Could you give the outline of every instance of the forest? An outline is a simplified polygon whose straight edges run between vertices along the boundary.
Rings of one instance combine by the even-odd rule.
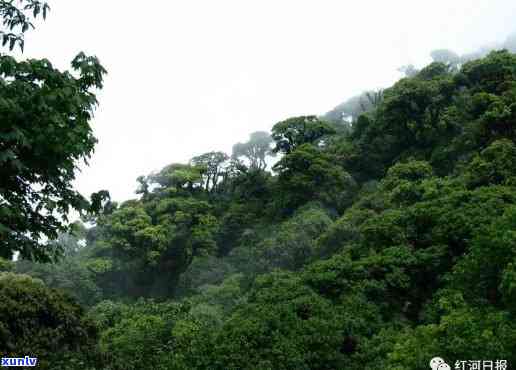
[[[35,356],[41,369],[90,370],[288,369],[424,370],[436,355],[458,370],[462,361],[493,360],[499,370],[515,368],[516,358],[516,55],[515,41],[502,49],[464,57],[443,49],[432,53],[433,62],[420,70],[412,66],[404,68],[406,76],[386,89],[361,93],[324,115],[293,117],[274,124],[270,132],[251,132],[247,141],[235,144],[231,153],[216,151],[198,154],[187,163],[175,163],[137,178],[136,198],[117,204],[104,189],[87,199],[72,187],[79,162],[89,159],[97,141],[90,124],[106,71],[97,58],[80,53],[71,63],[72,71],[59,71],[47,60],[18,60],[7,53],[0,54],[0,356],[9,357]],[[7,30],[2,35],[5,50],[21,47],[32,18],[46,16],[47,4],[28,0],[18,9],[9,2],[0,2],[0,12]]]

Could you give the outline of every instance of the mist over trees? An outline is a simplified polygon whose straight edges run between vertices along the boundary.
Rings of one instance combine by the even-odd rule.
[[[234,145],[232,150],[233,152],[231,158],[239,162],[246,161],[249,168],[257,170],[264,170],[267,166],[266,157],[274,154],[271,149],[271,145],[273,141],[270,134],[266,132],[260,132],[251,133],[248,141],[243,143],[238,143]]]
[[[105,71],[96,58],[81,54],[71,63],[77,74],[58,71],[47,60],[20,61],[0,55],[0,248],[0,351],[9,357],[36,356],[42,369],[92,370],[289,369],[427,369],[430,360],[439,354],[450,366],[463,359],[506,361],[508,370],[516,361],[516,56],[513,50],[494,50],[478,59],[445,50],[432,51],[433,62],[420,70],[407,69],[408,75],[386,89],[358,94],[325,115],[295,116],[274,124],[270,132],[252,132],[247,141],[234,144],[231,154],[214,150],[194,156],[188,163],[171,163],[160,170],[137,177],[136,199],[113,203],[105,190],[93,195],[89,202],[70,186],[80,160],[88,159],[96,142],[90,124],[96,101],[94,88],[101,88]],[[81,210],[82,220],[71,224],[66,217],[71,209]]]
[[[355,122],[360,115],[374,109],[379,103],[383,95],[383,89],[377,89],[375,90],[367,90],[348,99],[323,115],[322,117],[330,122],[347,123]],[[433,62],[441,63],[447,66],[451,72],[458,72],[460,68],[463,64],[486,56],[492,51],[506,49],[512,53],[516,53],[516,33],[511,33],[504,42],[498,43],[483,47],[475,51],[460,55],[453,51],[448,49],[436,49],[431,51],[429,55]],[[409,64],[400,67],[398,70],[404,77],[413,77],[421,71],[416,66]]]

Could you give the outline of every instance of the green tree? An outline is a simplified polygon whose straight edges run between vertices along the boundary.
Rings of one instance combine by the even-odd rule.
[[[450,50],[446,49],[435,49],[430,54],[434,62],[444,63],[444,64],[448,65],[451,69],[456,70],[458,69],[459,65],[462,61],[462,58],[454,52]]]
[[[172,330],[176,322],[184,316],[184,310],[179,303],[158,303],[152,300],[145,300],[141,299],[133,304],[129,305],[105,301],[95,306],[89,314],[103,330],[99,345],[103,355],[103,369],[110,370],[141,370],[154,369],[163,370],[170,369],[170,365],[167,360],[173,350],[172,343]]]
[[[0,273],[0,295],[1,299],[0,310],[0,350],[4,357],[19,357],[24,354],[38,358],[38,367],[43,369],[68,368],[75,369],[74,364],[82,363],[87,366],[95,362],[97,333],[94,324],[85,318],[83,309],[67,296],[55,290],[47,288],[40,280],[35,280],[28,276],[9,273]]]
[[[349,358],[358,348],[358,336],[378,326],[378,315],[374,308],[356,296],[345,299],[337,304],[321,296],[294,275],[278,272],[259,277],[255,282],[246,302],[237,308],[219,330],[202,338],[196,338],[195,347],[189,350],[189,360],[194,367],[199,368],[206,366],[213,369],[327,369],[346,368],[349,364]]]
[[[325,231],[332,222],[328,214],[323,208],[316,204],[309,204],[296,211],[294,215],[280,226],[278,231],[262,241],[259,246],[261,250],[266,263],[269,268],[278,268],[290,270],[295,270],[301,268],[315,257],[316,253],[316,240],[319,235]]]
[[[283,157],[273,168],[278,174],[278,189],[277,200],[279,209],[288,214],[292,213],[296,208],[312,200],[317,200],[328,206],[341,210],[352,198],[355,187],[355,180],[337,164],[332,156],[317,148],[311,144],[305,143]]]
[[[232,152],[232,157],[236,159],[243,157],[247,160],[251,169],[263,170],[267,167],[266,158],[267,156],[273,154],[271,151],[271,145],[273,141],[269,133],[258,131],[250,134],[249,141],[242,143],[238,143],[233,146]]]
[[[44,259],[49,255],[41,242],[42,236],[54,240],[59,233],[67,230],[67,215],[72,210],[83,212],[90,209],[90,205],[83,196],[73,190],[72,184],[79,161],[90,156],[96,141],[89,123],[97,101],[91,89],[102,87],[102,77],[105,72],[96,57],[88,57],[81,53],[72,61],[72,68],[80,73],[77,78],[68,72],[60,72],[46,60],[31,60],[18,62],[13,58],[5,55],[0,57],[0,115],[3,124],[0,129],[0,254],[7,259],[15,252],[19,252],[23,258]]]
[[[496,141],[491,144],[478,155],[476,155],[468,165],[464,173],[466,183],[471,187],[493,185],[516,185],[516,145],[511,141],[507,139],[502,139]]]
[[[224,173],[223,164],[229,159],[228,155],[222,152],[214,152],[212,151],[192,158],[190,162],[195,166],[202,168],[201,173],[202,171],[204,186],[205,190],[213,192],[216,191],[219,182]]]
[[[82,305],[86,307],[90,307],[102,299],[102,292],[97,283],[94,269],[91,268],[91,261],[85,261],[84,256],[88,248],[83,244],[86,231],[81,223],[77,225],[78,230],[76,234],[62,234],[51,244],[60,244],[54,247],[63,251],[62,256],[56,263],[41,263],[24,260],[19,260],[13,263],[17,273],[30,275],[34,278],[42,280],[48,287],[64,291]]]
[[[354,96],[337,106],[332,110],[324,115],[324,118],[331,122],[343,124],[345,122],[355,122],[361,114],[373,111],[381,102],[383,98],[383,90],[372,90],[370,91],[366,91],[358,95]]]
[[[213,253],[217,250],[216,235],[220,224],[211,212],[212,207],[205,201],[189,197],[166,197],[144,203],[137,201],[127,202],[112,214],[98,221],[104,232],[99,245],[105,245],[110,252],[113,263],[111,272],[121,280],[123,289],[133,296],[171,296],[176,286],[180,274],[184,272],[196,256]]]
[[[10,50],[13,50],[17,44],[23,52],[25,43],[24,34],[30,29],[34,29],[33,19],[37,18],[41,15],[45,20],[50,9],[48,3],[35,0],[22,0],[18,1],[16,6],[13,1],[4,1],[0,1],[0,16],[3,21],[3,27],[0,31],[3,46],[8,45]]]
[[[272,138],[275,142],[274,153],[280,153],[289,154],[302,144],[318,144],[323,137],[329,135],[334,134],[335,130],[327,123],[314,116],[303,116],[299,117],[294,117],[278,123],[273,126],[272,131]]]
[[[165,167],[158,173],[147,176],[145,182],[148,184],[154,184],[158,186],[154,190],[155,193],[183,193],[186,191],[191,192],[198,188],[202,188],[203,181],[202,177],[204,168],[200,166],[194,166],[186,164],[174,163]],[[140,177],[138,181],[143,181]]]
[[[427,369],[429,360],[437,354],[447,360],[450,365],[463,360],[505,359],[510,365],[516,361],[514,349],[514,345],[516,338],[516,327],[507,312],[495,310],[489,307],[471,306],[465,303],[460,293],[451,291],[441,295],[436,304],[442,313],[439,322],[419,326],[413,329],[406,328],[398,338],[393,350],[388,356],[389,363],[386,368],[394,370],[411,369]]]

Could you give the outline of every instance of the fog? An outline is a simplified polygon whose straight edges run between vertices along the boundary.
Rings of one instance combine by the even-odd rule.
[[[86,195],[101,189],[108,189],[116,201],[135,197],[136,176],[147,174],[173,162],[184,162],[196,155],[212,150],[223,150],[230,154],[233,144],[247,140],[251,132],[269,130],[274,123],[295,115],[325,113],[340,103],[364,90],[387,87],[402,76],[398,68],[409,63],[419,67],[431,61],[430,52],[435,49],[450,49],[461,55],[474,52],[483,46],[502,43],[513,30],[516,2],[507,0],[386,2],[370,1],[353,2],[337,1],[173,1],[137,2],[51,0],[52,10],[47,20],[27,36],[25,57],[45,57],[61,68],[68,68],[69,63],[79,50],[97,55],[108,70],[104,89],[98,96],[100,104],[92,124],[99,142],[89,167],[84,166],[76,182],[77,188]]]

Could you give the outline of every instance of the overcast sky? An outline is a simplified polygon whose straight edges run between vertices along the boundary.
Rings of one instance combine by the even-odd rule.
[[[463,53],[496,41],[501,42],[515,28],[516,0],[355,1],[296,0],[252,1],[243,0],[123,1],[89,0],[48,0],[52,8],[48,20],[27,36],[25,57],[44,57],[60,68],[68,68],[70,62],[79,51],[97,55],[109,72],[104,89],[98,96],[100,103],[93,124],[99,143],[88,167],[78,177],[77,188],[86,195],[107,188],[117,201],[135,197],[136,179],[173,162],[185,162],[195,155],[212,150],[230,151],[235,142],[244,141],[250,132],[270,129],[274,123],[295,115],[322,114],[361,90],[388,86],[401,76],[395,70],[402,65],[410,63],[421,66],[429,61],[428,53],[433,49],[448,48]]]

